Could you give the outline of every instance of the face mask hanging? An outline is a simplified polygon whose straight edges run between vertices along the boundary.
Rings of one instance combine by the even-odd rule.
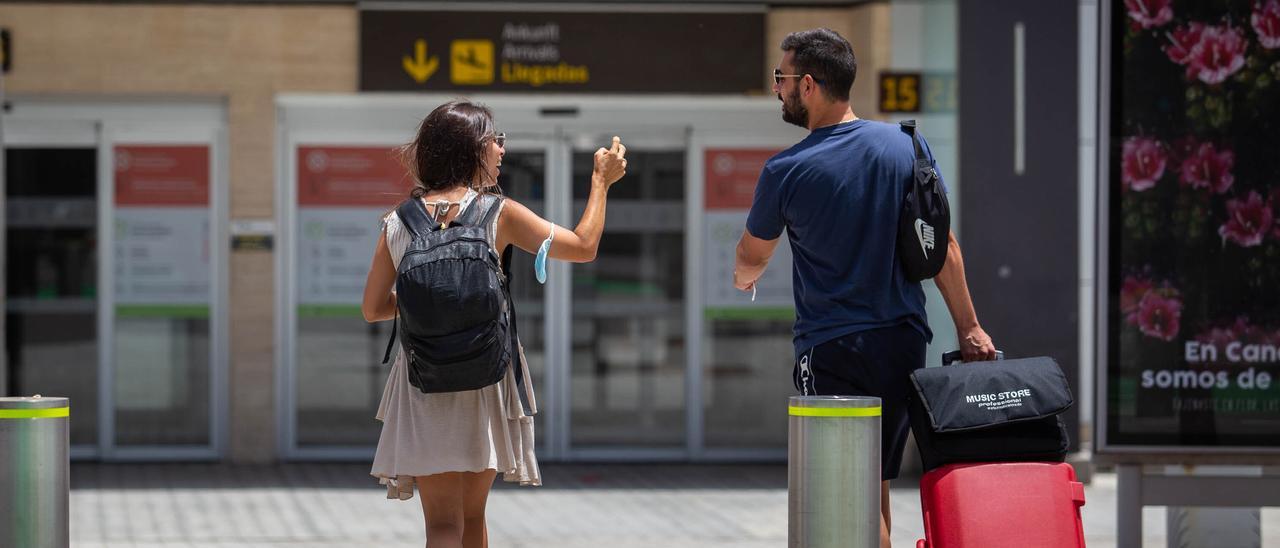
[[[554,239],[555,227],[552,223],[549,235],[541,244],[536,255],[534,263],[535,274],[537,281],[541,284],[546,284],[547,274],[546,268],[549,251]]]

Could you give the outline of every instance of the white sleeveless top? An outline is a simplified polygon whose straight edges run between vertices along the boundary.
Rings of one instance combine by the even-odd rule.
[[[500,472],[504,480],[530,486],[541,485],[540,473],[534,452],[534,419],[522,411],[513,367],[521,367],[531,413],[538,411],[522,345],[517,363],[513,363],[502,380],[496,384],[476,390],[445,393],[423,393],[408,382],[406,357],[402,349],[397,353],[376,416],[383,424],[371,472],[387,489],[387,498],[405,500],[413,497],[414,477],[450,472],[479,472],[491,469]],[[384,218],[384,230],[392,261],[396,268],[412,237],[393,211]],[[476,193],[469,191],[461,202],[459,213],[473,203]],[[495,238],[499,210],[489,233]]]

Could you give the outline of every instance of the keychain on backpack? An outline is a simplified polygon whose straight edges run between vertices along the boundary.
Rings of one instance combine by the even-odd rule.
[[[542,243],[539,248],[534,262],[535,274],[537,281],[541,284],[545,284],[547,278],[546,263],[550,248],[554,239],[555,226],[552,222],[549,235]]]

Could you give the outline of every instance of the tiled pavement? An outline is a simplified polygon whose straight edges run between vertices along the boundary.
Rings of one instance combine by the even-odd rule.
[[[78,464],[72,467],[71,520],[72,546],[79,548],[161,548],[301,547],[330,548],[356,546],[423,547],[425,536],[419,501],[386,501],[385,492],[368,474],[368,464],[302,464],[270,466],[175,464]],[[544,487],[522,488],[499,483],[491,495],[488,511],[491,546],[519,548],[581,547],[746,548],[785,546],[787,511],[786,470],[784,465],[544,465]],[[1089,547],[1115,547],[1115,476],[1098,473],[1086,490],[1085,524]],[[892,492],[895,546],[910,547],[921,534],[918,493],[906,477]],[[1145,547],[1164,547],[1164,510],[1149,507],[1144,513]],[[1280,546],[1280,509],[1263,509],[1263,546]]]

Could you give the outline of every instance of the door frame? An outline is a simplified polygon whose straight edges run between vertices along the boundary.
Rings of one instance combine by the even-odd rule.
[[[209,147],[210,192],[209,201],[210,229],[209,238],[210,262],[209,371],[209,444],[176,446],[160,445],[121,446],[115,442],[115,397],[114,390],[117,365],[114,352],[115,336],[115,223],[99,222],[99,244],[105,252],[100,252],[100,337],[107,343],[100,345],[101,380],[99,401],[104,405],[99,421],[101,458],[105,461],[130,461],[217,460],[224,454],[228,443],[227,429],[229,409],[228,392],[228,342],[229,248],[228,215],[229,197],[226,173],[226,129],[217,125],[173,125],[148,122],[119,122],[107,120],[101,123],[99,155],[99,218],[107,222],[115,219],[115,147],[121,145],[193,145]]]
[[[562,460],[607,462],[637,460],[672,462],[690,460],[701,440],[700,427],[700,414],[693,412],[700,400],[700,366],[693,358],[700,355],[702,342],[691,339],[691,325],[685,325],[684,374],[684,419],[685,433],[682,445],[673,447],[576,445],[572,444],[573,426],[572,419],[573,379],[572,346],[573,300],[572,275],[577,266],[572,263],[562,263],[563,289],[555,296],[563,303],[564,319],[554,341],[562,348],[561,374],[555,378],[562,401],[556,420],[556,453]],[[688,170],[691,151],[692,125],[668,119],[647,119],[624,115],[601,119],[564,121],[556,125],[565,148],[559,171],[562,175],[555,181],[563,190],[563,197],[557,204],[564,216],[554,221],[571,229],[579,220],[573,216],[576,210],[573,188],[573,155],[607,145],[612,135],[621,135],[629,151],[679,152],[683,154],[685,167],[684,220],[688,223],[689,195],[698,185]],[[701,302],[696,278],[688,278],[690,241],[698,237],[692,225],[686,225],[683,238],[686,277],[682,308],[687,310],[691,303]]]
[[[88,100],[72,98],[19,95],[11,98],[12,111],[3,113],[4,136],[3,149],[45,146],[95,148],[97,160],[96,184],[97,218],[97,320],[98,416],[97,443],[70,446],[71,459],[90,459],[139,461],[218,460],[226,454],[228,431],[228,350],[227,321],[229,277],[227,165],[227,120],[225,103],[219,100],[153,99]],[[210,151],[210,267],[209,400],[209,444],[193,446],[119,446],[115,443],[114,374],[114,222],[114,144],[128,142],[143,144],[206,144]],[[0,187],[0,216],[7,234],[7,182]],[[0,250],[6,247],[5,235],[0,235]],[[0,293],[0,300],[7,301],[7,289]]]
[[[45,118],[37,116],[20,117],[10,113],[3,113],[3,143],[0,147],[0,155],[7,155],[8,149],[35,148],[91,148],[100,152],[100,125],[93,120]],[[0,174],[0,218],[3,222],[4,230],[0,232],[0,262],[7,271],[8,229],[8,187],[7,174]],[[97,443],[70,445],[70,457],[74,459],[89,459],[98,457],[103,434],[99,425]],[[4,346],[4,370],[0,372],[0,395],[7,395],[11,390],[8,374],[9,367],[7,345],[7,332],[0,332],[0,339]],[[101,300],[102,272],[99,267],[97,277],[99,301],[94,305],[99,312],[95,321],[97,343],[100,355],[104,339],[102,335]],[[8,289],[7,276],[0,276],[0,281],[3,285],[0,298],[5,305],[5,317],[8,312]],[[102,369],[99,363],[98,371],[98,413],[100,417],[106,411],[101,399]],[[103,194],[99,170],[95,200],[100,205]]]

